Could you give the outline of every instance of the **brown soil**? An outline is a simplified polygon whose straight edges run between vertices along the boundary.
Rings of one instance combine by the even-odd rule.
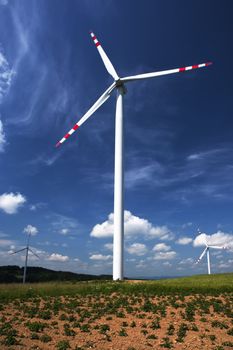
[[[13,349],[42,349],[47,350],[58,349],[62,350],[67,348],[58,347],[59,341],[67,340],[72,350],[96,349],[103,350],[109,349],[118,350],[131,350],[164,349],[169,348],[183,350],[229,350],[233,348],[233,336],[229,334],[233,332],[232,307],[232,297],[228,295],[216,297],[187,296],[183,299],[172,295],[173,303],[168,296],[164,297],[155,296],[147,299],[135,296],[124,297],[123,304],[121,295],[114,294],[108,297],[102,297],[98,300],[92,296],[88,297],[60,297],[60,303],[54,315],[54,304],[58,299],[50,297],[45,300],[36,298],[22,302],[13,302],[4,306],[0,314],[0,350]],[[17,330],[17,336],[12,338],[19,343],[14,345],[3,330],[8,321],[11,325],[13,330]],[[41,322],[48,326],[42,331],[37,332],[29,329],[27,323]],[[109,304],[113,304],[120,301],[114,312],[110,309],[102,310]],[[187,304],[194,301],[194,314],[192,320],[192,306],[190,313],[187,313]],[[46,344],[41,337],[45,333],[52,339]],[[195,304],[198,299],[208,304],[208,308],[200,307],[200,303]],[[179,337],[179,331],[181,324],[185,324],[186,331],[180,333],[184,336]],[[45,312],[51,310],[51,318],[47,319]],[[214,303],[222,307],[214,312]],[[157,309],[150,310],[150,305],[155,305]],[[145,307],[145,301],[149,303],[148,311]],[[174,333],[167,331],[174,326]],[[36,333],[40,339],[32,339]],[[71,334],[64,333],[67,327]],[[214,326],[213,321],[218,321]],[[75,334],[71,335],[74,330]]]

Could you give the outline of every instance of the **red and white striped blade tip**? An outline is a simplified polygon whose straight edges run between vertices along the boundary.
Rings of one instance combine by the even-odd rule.
[[[213,64],[212,62],[205,62],[207,63],[198,64],[190,66],[184,67],[179,68],[179,72],[182,72],[187,70],[200,68],[205,66],[209,66]]]
[[[99,41],[93,31],[90,31],[90,33],[91,37],[94,42],[95,45],[98,49],[98,46],[102,46],[101,45]]]
[[[58,143],[57,141],[57,145],[56,143],[55,147],[59,147],[61,144],[60,140]]]

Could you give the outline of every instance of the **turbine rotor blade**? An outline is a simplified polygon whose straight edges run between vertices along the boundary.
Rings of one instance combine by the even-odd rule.
[[[98,109],[110,96],[116,85],[115,81],[100,97],[93,105],[84,115],[73,127],[73,128],[69,130],[69,131],[56,145],[57,148],[59,146],[71,136],[84,122]]]
[[[122,83],[123,82],[127,82],[144,79],[171,74],[187,71],[194,69],[200,68],[208,66],[212,64],[212,62],[206,62],[208,63],[204,63],[196,65],[195,65],[179,68],[161,71],[148,73],[141,74],[127,77],[121,78]]]
[[[226,249],[226,247],[224,246],[215,246],[209,245],[210,248],[213,249],[211,248],[216,249]]]
[[[90,32],[90,34],[99,53],[108,72],[113,78],[114,80],[118,80],[119,78],[118,74],[116,73],[115,69],[112,64],[102,47],[100,43],[93,32]]]
[[[198,259],[196,263],[197,265],[199,263],[205,254],[208,248],[209,247],[206,247]]]
[[[18,253],[27,249],[28,248],[24,248],[22,249],[21,249],[17,251],[10,253],[10,255],[12,255]]]
[[[29,251],[35,256],[39,259],[40,259],[38,255],[35,253],[29,248]]]

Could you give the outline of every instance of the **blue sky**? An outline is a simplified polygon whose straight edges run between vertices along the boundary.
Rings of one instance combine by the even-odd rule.
[[[183,275],[203,273],[207,270],[205,261],[193,265],[205,246],[196,229],[206,233],[211,244],[226,244],[232,248],[226,251],[213,251],[211,255],[213,272],[232,272],[233,223],[232,210],[233,201],[232,56],[232,2],[225,0],[220,4],[216,1],[161,1],[106,0],[90,1],[0,0],[0,264],[23,264],[23,255],[8,255],[12,251],[25,246],[28,224],[34,227],[31,245],[40,256],[40,261],[30,255],[30,264],[76,272],[101,274],[112,272],[112,235],[115,99],[114,95],[63,145],[56,150],[55,144],[81,117],[112,82],[89,35],[89,29],[94,31],[120,76],[125,76],[186,66],[211,61],[215,63],[210,67],[129,84],[125,100],[125,276]]]

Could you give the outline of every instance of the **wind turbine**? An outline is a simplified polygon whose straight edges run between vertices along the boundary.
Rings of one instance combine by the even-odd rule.
[[[124,208],[123,201],[124,185],[123,162],[124,143],[123,142],[123,98],[126,91],[125,84],[131,82],[143,79],[153,78],[154,77],[187,71],[208,66],[213,63],[209,62],[185,67],[136,75],[122,78],[119,76],[94,33],[90,31],[90,34],[108,72],[112,76],[114,81],[110,86],[83,116],[63,138],[58,142],[56,146],[59,146],[63,143],[88,119],[111,95],[116,88],[117,92],[115,122],[115,163],[114,186],[114,226],[113,249],[113,280],[123,280],[123,263],[124,229]]]
[[[210,248],[213,249],[226,249],[226,246],[209,245],[207,242],[206,237],[205,240],[205,244],[206,246],[204,250],[201,254],[196,263],[197,264],[201,261],[205,254],[206,254],[207,258],[207,262],[208,272],[209,276],[211,274],[210,259]],[[200,233],[201,235],[201,233],[198,229],[198,233]]]
[[[39,256],[33,252],[31,248],[29,246],[29,242],[32,232],[30,230],[28,231],[23,230],[26,232],[28,232],[27,244],[25,248],[19,250],[11,253],[11,255],[24,251],[26,251],[25,260],[24,270],[23,279],[23,284],[25,284],[26,280],[27,265],[28,261],[28,255],[29,251],[35,256],[39,259]]]

